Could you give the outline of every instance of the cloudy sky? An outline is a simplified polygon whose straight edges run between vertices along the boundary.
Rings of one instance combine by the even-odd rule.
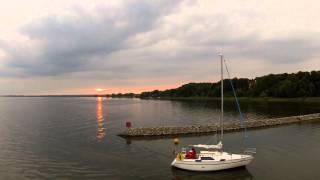
[[[222,0],[187,0],[183,1],[161,0],[126,0],[122,1],[82,0],[31,0],[25,1],[11,0],[1,2],[0,11],[0,95],[11,94],[80,94],[94,93],[96,88],[106,89],[106,93],[121,92],[138,92],[147,90],[172,88],[188,82],[200,82],[217,81],[219,77],[219,61],[218,52],[222,51],[226,57],[232,76],[252,78],[258,76],[274,73],[320,70],[320,1],[312,0],[303,1],[299,0]]]

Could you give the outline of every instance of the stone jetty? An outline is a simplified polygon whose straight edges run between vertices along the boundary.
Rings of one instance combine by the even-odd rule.
[[[182,126],[152,127],[128,128],[118,135],[125,138],[136,137],[153,137],[160,136],[165,137],[165,136],[188,135],[197,135],[214,133],[219,132],[218,124],[209,124],[205,125],[198,125]],[[257,120],[253,120],[245,121],[245,125],[247,129],[253,129],[273,127],[277,126],[286,125],[297,123],[302,123],[314,121],[320,121],[320,112],[315,114],[311,114],[296,116],[277,118]],[[224,132],[239,131],[243,129],[240,122],[224,122]]]

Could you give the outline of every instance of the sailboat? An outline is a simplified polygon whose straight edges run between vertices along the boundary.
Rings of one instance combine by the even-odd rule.
[[[223,151],[223,118],[224,114],[223,105],[224,100],[223,97],[223,61],[224,59],[222,54],[219,54],[221,61],[221,114],[219,126],[220,126],[220,143],[213,145],[202,144],[192,145],[192,151],[188,152],[186,148],[182,148],[182,150],[173,161],[171,164],[174,167],[186,170],[195,171],[216,171],[229,169],[248,165],[254,158],[253,154],[255,151],[251,149],[243,152],[244,153],[235,154]],[[198,153],[195,152],[194,148],[198,148],[203,149]],[[191,156],[190,153],[195,153]]]

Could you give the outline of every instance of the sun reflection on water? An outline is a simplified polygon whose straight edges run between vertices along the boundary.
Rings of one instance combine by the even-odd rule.
[[[98,140],[103,140],[106,134],[106,130],[104,126],[103,108],[103,97],[97,97],[96,110],[96,116],[98,127],[97,133],[96,136]]]

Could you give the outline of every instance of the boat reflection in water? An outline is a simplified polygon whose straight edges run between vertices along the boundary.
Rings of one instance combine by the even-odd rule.
[[[97,120],[98,128],[96,136],[99,141],[103,140],[106,134],[106,130],[104,126],[103,108],[103,97],[97,97],[96,110],[96,118]]]
[[[227,170],[211,172],[203,172],[189,171],[183,170],[173,167],[172,170],[172,179],[175,180],[187,180],[185,179],[192,180],[213,180],[211,179],[218,180],[232,179],[243,180],[252,180],[253,178],[249,171],[244,167],[241,167]]]

